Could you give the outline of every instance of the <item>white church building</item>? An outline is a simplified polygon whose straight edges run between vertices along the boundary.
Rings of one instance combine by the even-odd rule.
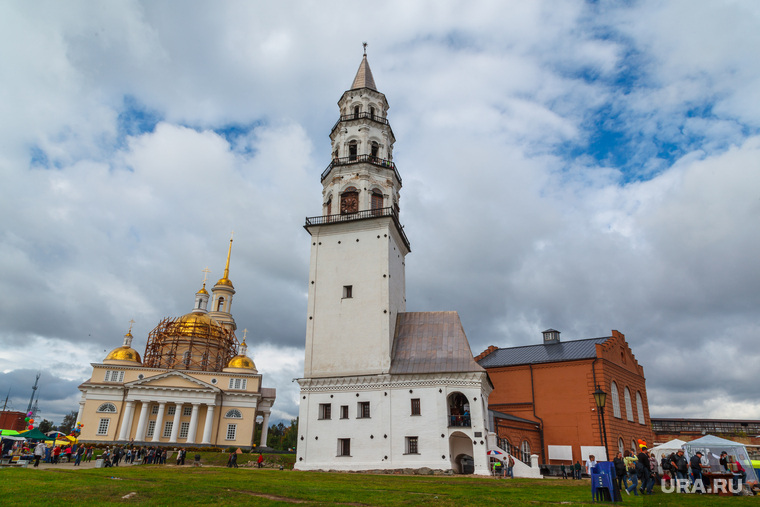
[[[300,387],[299,433],[296,470],[365,470],[428,469],[487,475],[489,471],[488,397],[493,388],[485,370],[475,362],[457,312],[406,312],[405,285],[405,258],[411,247],[400,221],[399,193],[403,182],[393,160],[394,135],[387,118],[388,104],[385,95],[377,90],[365,53],[351,87],[339,100],[340,117],[331,132],[332,160],[321,176],[323,201],[322,215],[305,219],[311,242],[304,377],[298,380]]]

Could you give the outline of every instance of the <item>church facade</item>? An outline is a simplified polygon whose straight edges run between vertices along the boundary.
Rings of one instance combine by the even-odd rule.
[[[270,411],[276,396],[275,389],[262,387],[262,378],[248,354],[245,339],[240,344],[235,335],[237,326],[231,312],[232,298],[236,290],[228,277],[232,243],[231,239],[224,275],[214,286],[210,295],[204,285],[196,294],[193,310],[182,317],[165,319],[150,333],[143,358],[131,346],[133,338],[130,330],[125,336],[123,345],[111,351],[101,363],[94,363],[92,377],[78,387],[82,393],[77,421],[83,423],[80,442],[134,443],[140,445],[254,447],[255,418],[263,416],[263,428],[260,444],[265,447]],[[207,310],[211,298],[211,311]]]
[[[299,435],[295,468],[303,470],[385,470],[413,468],[488,474],[487,444],[488,422],[488,397],[492,388],[485,370],[475,362],[457,312],[406,312],[405,259],[412,249],[400,220],[401,177],[393,159],[394,135],[387,117],[388,101],[377,88],[365,54],[350,89],[339,99],[339,118],[330,133],[332,160],[322,174],[322,215],[305,219],[311,242],[304,377],[298,380],[300,386]]]

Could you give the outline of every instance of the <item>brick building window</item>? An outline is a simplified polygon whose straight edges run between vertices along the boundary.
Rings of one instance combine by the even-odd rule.
[[[638,420],[639,424],[644,425],[645,423],[644,411],[643,406],[643,402],[641,394],[638,390],[636,396],[636,400],[638,416]]]
[[[521,450],[521,461],[522,461],[527,464],[530,464],[530,458],[531,454],[530,449],[530,445],[528,441],[524,440],[521,445],[520,452]]]
[[[625,386],[624,392],[627,420],[633,422],[634,420],[631,395],[629,388]]]
[[[621,418],[620,404],[619,400],[619,396],[617,384],[613,381],[610,388],[611,392],[611,396],[613,408],[613,415],[617,418]]]

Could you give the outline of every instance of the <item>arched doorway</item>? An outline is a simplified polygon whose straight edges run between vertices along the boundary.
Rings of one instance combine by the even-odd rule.
[[[455,473],[462,474],[474,474],[473,448],[472,441],[469,436],[456,430],[449,438],[449,451],[451,459],[451,467]]]

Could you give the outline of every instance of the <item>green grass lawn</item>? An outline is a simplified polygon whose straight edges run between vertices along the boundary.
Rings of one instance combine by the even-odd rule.
[[[515,505],[591,505],[590,481],[517,479],[501,480],[468,476],[415,476],[304,472],[288,470],[247,468],[229,469],[225,467],[207,466],[201,468],[145,465],[141,466],[95,469],[61,469],[5,468],[0,471],[0,505],[87,505],[111,503],[158,505],[182,505],[203,504],[226,505],[329,505],[333,504],[352,505],[403,506],[425,505],[460,506],[479,505],[490,506]],[[759,505],[758,499],[751,497],[714,497],[710,495],[686,495],[664,494],[656,490],[657,494],[645,498],[625,497],[623,503],[631,505]]]

